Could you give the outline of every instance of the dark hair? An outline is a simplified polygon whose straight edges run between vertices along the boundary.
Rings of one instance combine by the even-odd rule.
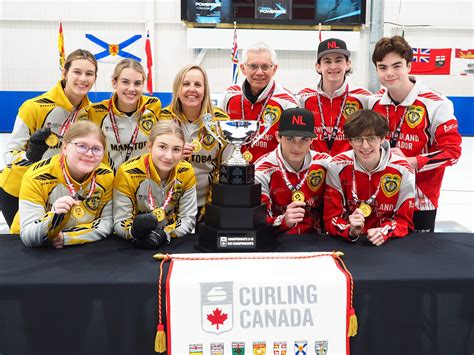
[[[379,137],[384,137],[388,134],[389,130],[388,122],[383,116],[378,113],[368,109],[363,109],[355,112],[347,119],[344,128],[344,135],[349,138],[359,137],[363,135],[375,135]]]
[[[386,37],[381,38],[376,44],[372,57],[372,61],[375,65],[379,62],[383,60],[386,55],[393,52],[399,55],[406,60],[407,64],[411,63],[413,58],[413,52],[412,48],[404,38],[400,36],[394,36],[390,38]]]

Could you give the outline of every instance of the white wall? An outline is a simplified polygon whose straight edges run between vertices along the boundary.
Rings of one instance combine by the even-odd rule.
[[[179,68],[194,61],[199,52],[187,42],[186,27],[180,22],[180,0],[146,0],[124,1],[100,0],[96,1],[72,0],[55,1],[47,0],[0,0],[0,86],[0,90],[48,90],[60,77],[58,66],[57,35],[59,19],[63,21],[66,53],[78,48],[86,48],[97,54],[101,49],[85,38],[85,33],[91,33],[109,43],[118,43],[135,34],[145,35],[146,29],[150,29],[154,54],[154,81],[155,91],[171,91],[173,78]],[[385,21],[419,27],[405,27],[405,36],[412,46],[435,47],[474,48],[472,17],[474,6],[470,0],[452,2],[444,0],[385,0]],[[315,83],[317,76],[314,70],[314,61],[317,44],[317,35],[314,30],[314,50],[278,50],[279,68],[276,79],[293,91]],[[223,49],[209,49],[201,64],[208,70],[212,92],[221,92],[231,81],[230,41]],[[447,95],[474,95],[474,77],[424,76],[423,81]],[[371,64],[368,46],[370,21],[361,31],[359,49],[353,53],[353,73],[351,80],[363,86],[368,86],[368,69]],[[111,91],[110,78],[114,65],[121,57],[109,57],[99,62],[99,74],[95,91]],[[144,59],[144,38],[126,49]],[[384,33],[389,36],[401,33],[400,27],[386,23]],[[292,41],[301,41],[297,32]]]

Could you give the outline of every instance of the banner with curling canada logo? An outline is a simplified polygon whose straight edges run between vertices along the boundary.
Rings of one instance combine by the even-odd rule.
[[[349,355],[349,314],[352,309],[352,279],[337,253],[254,253],[218,254],[172,254],[166,286],[167,318],[167,354],[189,354],[191,349],[199,349],[205,354],[288,354]]]

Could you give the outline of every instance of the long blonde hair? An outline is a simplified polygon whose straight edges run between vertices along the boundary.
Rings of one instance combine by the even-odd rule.
[[[63,144],[70,142],[76,138],[81,138],[93,134],[98,138],[104,149],[106,148],[106,137],[104,133],[100,127],[96,124],[90,121],[85,120],[81,120],[72,124],[68,129],[63,138]]]
[[[178,124],[172,120],[159,120],[153,127],[150,133],[148,138],[149,144],[153,145],[154,141],[158,136],[166,134],[170,134],[174,135],[183,141],[183,145],[186,141],[185,139],[184,132]]]
[[[146,75],[145,71],[143,67],[140,63],[133,59],[129,58],[124,58],[126,59],[121,60],[115,67],[112,77],[112,81],[117,81],[122,71],[126,68],[131,68],[141,74],[144,82],[146,81]]]
[[[210,97],[210,92],[207,74],[201,66],[192,64],[184,67],[176,74],[173,85],[173,96],[171,104],[171,108],[174,113],[178,118],[178,119],[182,121],[186,119],[179,96],[183,84],[184,78],[188,72],[194,69],[201,71],[204,81],[204,95],[203,100],[201,104],[201,111],[199,117],[200,120],[205,113],[213,113],[213,108]]]

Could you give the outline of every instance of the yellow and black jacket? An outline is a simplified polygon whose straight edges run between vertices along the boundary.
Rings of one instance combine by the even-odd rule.
[[[197,212],[196,195],[196,182],[191,164],[185,161],[180,161],[173,170],[166,182],[162,182],[152,162],[151,154],[145,154],[121,165],[117,173],[114,184],[113,202],[114,230],[121,237],[127,239],[131,238],[130,230],[135,216],[153,211],[148,202],[148,192],[150,186],[156,207],[161,207],[168,194],[169,190],[173,188],[172,196],[165,210],[167,217],[157,225],[163,228],[169,237],[180,237],[192,232],[195,226],[195,217]],[[147,177],[145,159],[150,162],[150,178]]]
[[[115,103],[116,99],[116,94],[111,98],[95,104],[91,105],[87,111],[90,120],[100,126],[105,134],[107,139],[107,147],[103,162],[111,167],[116,172],[125,159],[128,147],[131,142],[136,125],[139,124],[139,130],[129,158],[137,157],[143,154],[147,153],[146,146],[151,129],[156,124],[161,108],[161,103],[159,99],[155,97],[142,96],[139,101],[138,108],[136,112],[129,116],[118,110]],[[111,114],[109,110],[110,105],[117,125],[120,144],[118,142],[112,125]]]
[[[70,194],[64,178],[60,163],[61,154],[52,157],[33,164],[24,175],[19,196],[19,211],[11,229],[12,233],[20,233],[21,239],[26,246],[40,246],[46,243],[49,238],[56,237],[59,232],[63,231],[65,245],[80,244],[96,241],[106,237],[111,234],[113,226],[112,217],[112,193],[114,176],[112,170],[102,163],[95,171],[96,179],[96,186],[92,195],[88,197],[91,185],[92,173],[82,184],[72,180],[85,213],[83,217],[77,219],[70,214],[55,214],[51,209],[55,201],[59,198]]]
[[[61,127],[74,108],[66,96],[60,82],[60,80],[53,89],[37,97],[28,100],[23,103],[18,112],[10,140],[6,146],[5,159],[5,168],[0,177],[0,185],[8,194],[18,197],[20,190],[20,182],[24,173],[32,163],[27,159],[25,154],[28,141],[31,135],[40,128],[47,127],[51,128],[52,132],[59,134]],[[85,110],[91,103],[85,96],[78,109],[76,120],[87,119],[87,114]],[[57,145],[49,148],[43,155],[42,159],[49,158],[60,152],[61,140]]]
[[[189,144],[193,140],[198,140],[201,144],[201,149],[193,152],[192,156],[188,160],[193,167],[196,179],[197,202],[198,208],[204,207],[205,203],[210,201],[210,196],[211,182],[215,180],[218,172],[218,166],[222,161],[223,146],[217,142],[204,126],[201,119],[193,122],[186,120],[179,120],[172,110],[170,105],[161,110],[160,120],[172,119],[179,123],[185,135],[186,140]],[[214,108],[213,117],[214,120],[228,120],[229,116],[225,112],[218,108]]]

